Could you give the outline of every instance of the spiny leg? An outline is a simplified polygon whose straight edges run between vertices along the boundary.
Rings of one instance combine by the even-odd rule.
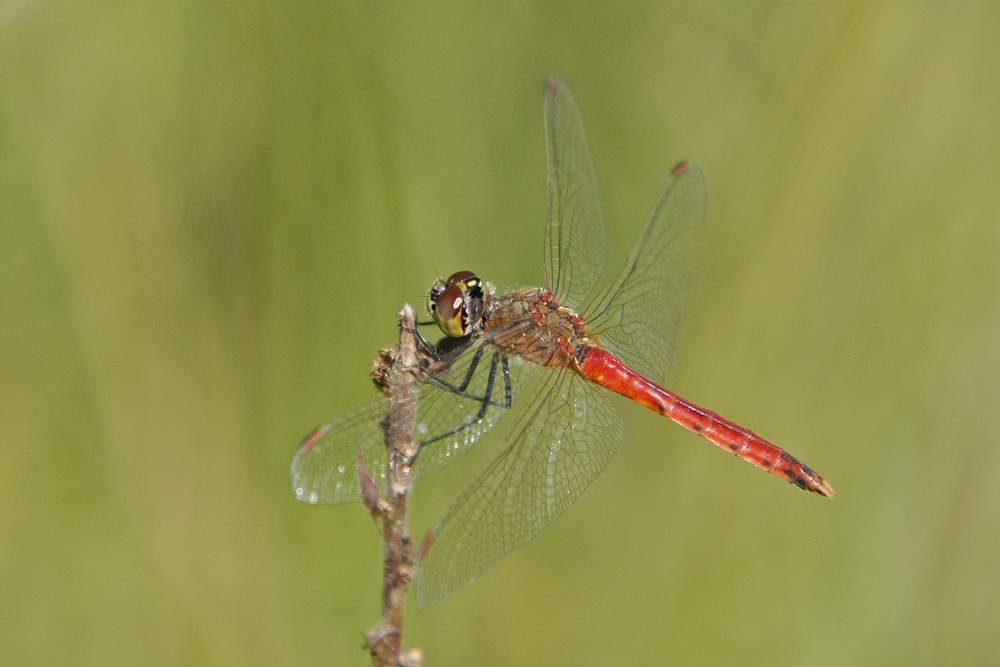
[[[452,430],[419,443],[421,447],[448,438],[469,428],[484,418],[490,406],[508,409],[512,402],[512,394],[508,362],[506,356],[499,351],[494,351],[487,380],[482,397],[472,397],[463,393],[462,395],[473,399],[480,403],[480,408],[477,415],[464,424]],[[498,366],[502,367],[502,371],[505,387],[505,400],[502,405],[491,400],[497,374]]]
[[[432,372],[426,372],[427,381],[443,390],[474,401],[499,407],[505,407],[489,400],[496,371],[496,356],[500,352],[495,352],[492,363],[486,391],[483,396],[477,396],[467,393],[466,390],[471,382],[483,355],[485,349],[480,347],[473,356],[463,381],[457,385],[452,384],[443,379],[439,375]],[[509,370],[505,370],[505,374],[509,386]],[[504,366],[506,369],[506,357],[504,357]]]

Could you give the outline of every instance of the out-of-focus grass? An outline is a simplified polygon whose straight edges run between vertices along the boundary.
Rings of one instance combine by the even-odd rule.
[[[423,646],[429,664],[989,664],[1000,615],[1000,412],[1000,219],[1000,56],[997,9],[985,3],[667,3],[452,6],[238,3],[83,3],[20,4],[0,12],[0,592],[0,664],[365,664],[358,642],[377,616],[381,546],[362,507],[313,508],[293,502],[286,474],[295,443],[308,429],[370,397],[369,362],[395,335],[395,312],[404,301],[419,303],[434,276],[469,267],[504,287],[539,283],[545,191],[540,87],[555,70],[572,82],[584,111],[604,198],[612,258],[623,256],[669,167],[682,158],[697,160],[708,175],[711,217],[703,235],[671,388],[755,429],[816,467],[839,491],[834,502],[808,496],[719,452],[662,419],[622,404],[630,429],[618,457],[566,517],[452,600],[408,613],[406,644]],[[424,530],[476,467],[475,455],[417,487],[414,530]]]

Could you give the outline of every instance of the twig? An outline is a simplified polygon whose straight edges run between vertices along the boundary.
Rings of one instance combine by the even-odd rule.
[[[401,333],[398,348],[384,348],[373,366],[373,379],[389,397],[390,409],[384,428],[386,444],[389,452],[388,476],[386,498],[381,497],[377,486],[364,466],[363,458],[359,455],[358,470],[363,499],[368,510],[379,524],[384,543],[383,614],[380,627],[366,632],[366,643],[376,667],[421,667],[423,662],[421,649],[414,649],[401,656],[402,632],[405,592],[414,575],[413,545],[407,529],[409,492],[411,487],[411,467],[419,448],[412,438],[419,385],[416,373],[418,363],[416,317],[413,308],[407,303],[399,313]]]

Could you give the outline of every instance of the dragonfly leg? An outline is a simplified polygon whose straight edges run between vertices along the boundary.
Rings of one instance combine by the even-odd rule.
[[[461,383],[457,385],[451,383],[445,380],[438,374],[429,370],[426,373],[426,381],[431,383],[439,388],[462,397],[471,399],[477,402],[482,402],[488,400],[488,398],[473,395],[466,392],[471,382],[483,355],[484,351],[481,347],[476,352],[471,360],[465,376]]]
[[[484,418],[490,406],[499,407],[506,409],[510,407],[512,401],[509,368],[506,356],[495,350],[492,358],[489,373],[482,397],[469,396],[462,391],[457,393],[480,402],[480,408],[477,415],[464,424],[452,430],[419,443],[421,447],[452,436],[469,428]],[[498,367],[502,367],[502,371],[505,387],[505,397],[503,405],[491,400],[497,377]],[[467,386],[469,378],[463,381],[463,386]],[[478,363],[477,357],[473,363]]]
[[[505,409],[509,409],[512,404],[512,393],[510,373],[507,355],[502,356],[502,368],[505,386],[505,402],[503,406]]]
[[[433,372],[426,372],[426,381],[432,383],[439,388],[465,398],[496,407],[509,408],[511,404],[511,384],[509,368],[507,357],[499,352],[495,352],[488,378],[486,388],[483,396],[477,396],[466,392],[480,361],[484,350],[480,349],[476,353],[473,358],[462,382],[457,385],[448,382]],[[501,357],[503,373],[505,384],[505,398],[503,404],[490,400],[496,378],[497,355]]]
[[[440,356],[437,349],[437,346],[431,343],[424,338],[418,328],[413,331],[416,335],[418,345],[421,349],[422,354],[436,361],[440,360]]]
[[[479,347],[476,351],[473,358],[470,363],[468,370],[464,379],[456,388],[457,392],[464,393],[466,389],[467,389],[480,362],[484,351],[484,347]]]

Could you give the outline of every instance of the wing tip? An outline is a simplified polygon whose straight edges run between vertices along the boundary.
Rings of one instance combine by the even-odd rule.
[[[563,87],[566,85],[561,77],[553,74],[548,77],[545,84],[545,96],[547,99],[551,99],[555,97],[559,88]]]
[[[423,562],[426,556],[428,551],[432,545],[435,537],[434,533],[429,531],[425,536],[420,547],[418,558],[418,562]]]
[[[306,435],[297,447],[296,454],[300,456],[307,454],[326,434],[330,430],[331,424],[326,424],[316,428]]]

